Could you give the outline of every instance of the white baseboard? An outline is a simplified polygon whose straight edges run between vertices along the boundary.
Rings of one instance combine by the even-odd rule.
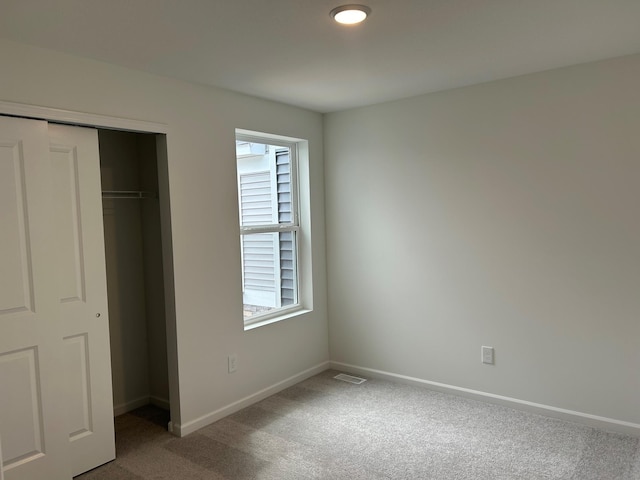
[[[330,368],[350,373],[402,383],[420,386],[436,391],[465,397],[485,402],[509,407],[515,409],[573,422],[596,428],[618,433],[640,437],[640,424],[633,423],[550,406],[518,399],[426,380],[338,362],[329,362]]]
[[[149,396],[143,396],[118,405],[114,405],[114,416],[118,416],[141,407],[147,405],[151,402]]]
[[[4,480],[4,472],[3,463],[2,459],[3,459],[2,453],[1,436],[0,437],[0,480]]]
[[[170,403],[168,399],[161,398],[153,395],[150,395],[148,399],[148,403],[149,403],[160,408],[164,410],[170,411]]]
[[[178,424],[172,421],[169,427],[172,434],[180,437],[184,436],[208,425],[279,392],[302,381],[326,370],[330,367],[330,362],[327,361],[310,368],[277,383],[252,394],[228,405],[183,424]]]
[[[168,399],[164,399],[153,395],[143,396],[118,405],[114,405],[114,416],[118,416],[141,407],[150,404],[154,405],[162,409],[166,410],[170,410],[170,403]]]

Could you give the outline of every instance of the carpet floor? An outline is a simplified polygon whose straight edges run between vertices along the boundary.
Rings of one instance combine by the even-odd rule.
[[[75,478],[79,480],[245,480],[295,480],[318,479],[380,480],[384,479],[441,480],[640,480],[640,447],[638,438],[603,431],[572,423],[406,385],[373,379],[357,386],[333,378],[338,372],[326,371],[185,437],[177,439],[166,431],[167,413],[153,407],[145,407],[116,418],[117,460]]]

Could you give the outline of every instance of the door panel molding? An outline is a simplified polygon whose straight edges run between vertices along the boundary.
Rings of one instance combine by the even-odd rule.
[[[78,335],[70,336],[63,339],[65,346],[65,369],[69,377],[69,400],[67,404],[69,423],[69,440],[73,442],[93,433],[93,416],[91,396],[91,388],[89,356],[88,335],[84,333]]]
[[[11,416],[5,417],[1,425],[2,430],[11,434],[12,442],[4,445],[4,467],[6,471],[41,457],[46,453],[42,409],[42,398],[40,386],[40,376],[37,345],[14,351],[0,353],[0,385],[11,385],[11,390],[3,393],[4,398],[3,403],[12,412]]]
[[[51,144],[50,149],[51,159],[55,178],[54,182],[61,187],[54,189],[54,202],[57,206],[56,210],[57,250],[60,267],[58,272],[59,278],[60,303],[86,302],[85,264],[83,244],[81,210],[80,201],[80,184],[77,147],[72,146]]]
[[[0,232],[0,260],[6,275],[19,281],[3,281],[0,290],[0,315],[22,312],[34,312],[33,271],[31,261],[31,247],[27,207],[24,154],[20,140],[14,141],[0,141],[0,178],[5,180],[14,179],[14,181],[3,182],[0,191],[0,203],[3,207],[4,216],[3,225],[7,225]]]

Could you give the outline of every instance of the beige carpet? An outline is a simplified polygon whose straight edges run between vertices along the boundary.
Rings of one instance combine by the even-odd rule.
[[[571,423],[430,391],[422,388],[374,380],[356,386],[333,379],[338,372],[327,371],[181,439],[166,433],[166,414],[151,406],[116,418],[117,460],[76,478],[83,480],[193,479],[222,480],[262,479],[285,480],[320,479],[377,480],[381,479],[488,480],[640,480],[639,438],[605,432]]]

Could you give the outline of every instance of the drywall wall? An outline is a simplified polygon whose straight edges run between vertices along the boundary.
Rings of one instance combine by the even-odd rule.
[[[335,361],[637,424],[640,417],[640,187],[640,56],[632,56],[473,86],[325,116],[325,182],[331,359]],[[479,361],[482,344],[495,347],[495,366],[484,365]]]
[[[145,307],[147,323],[147,333],[149,376],[149,394],[151,402],[165,408],[169,405],[169,396],[167,350],[165,297],[164,292],[164,276],[162,256],[161,219],[159,199],[153,198],[140,204],[142,228],[144,277],[145,281]],[[137,135],[137,147],[140,173],[140,190],[157,195],[158,191],[158,167],[155,135]]]
[[[174,426],[192,425],[231,404],[328,360],[328,337],[327,333],[322,146],[322,118],[319,114],[217,89],[199,86],[12,42],[0,40],[0,100],[166,124],[175,290],[176,336],[172,351],[177,351],[177,359],[169,359],[170,381],[179,387],[180,398],[176,400],[173,386],[171,401],[180,405],[171,412]],[[237,196],[236,191],[235,128],[266,132],[309,140],[313,295],[313,311],[298,317],[245,332],[243,328]],[[238,371],[233,374],[227,374],[227,356],[230,352],[238,355]]]

